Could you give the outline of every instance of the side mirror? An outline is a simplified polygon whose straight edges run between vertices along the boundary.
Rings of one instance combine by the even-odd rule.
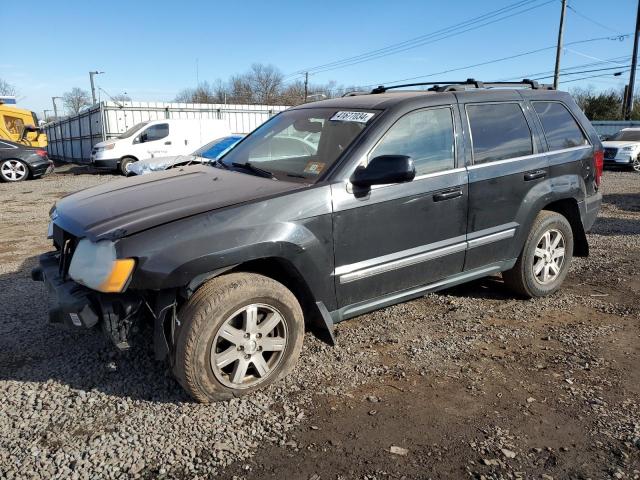
[[[402,155],[382,155],[372,159],[366,167],[361,166],[356,169],[350,179],[351,183],[356,187],[365,188],[375,185],[389,184],[411,182],[415,177],[416,171],[411,157]]]

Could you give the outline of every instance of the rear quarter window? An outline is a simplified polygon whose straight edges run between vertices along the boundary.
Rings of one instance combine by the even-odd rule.
[[[550,150],[557,150],[581,146],[589,144],[586,137],[574,118],[563,104],[556,102],[547,102],[537,101],[533,103],[534,108],[538,115],[542,124],[546,140]]]
[[[510,103],[506,102],[493,104],[468,104],[466,108],[472,138],[473,158],[474,164],[480,164],[529,155],[533,153],[533,148],[531,132],[521,107],[518,103]]]

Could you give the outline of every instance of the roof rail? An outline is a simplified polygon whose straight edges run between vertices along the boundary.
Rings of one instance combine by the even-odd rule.
[[[546,84],[541,84],[534,80],[524,79],[519,82],[483,82],[470,78],[464,81],[425,82],[386,86],[381,85],[371,90],[370,94],[375,94],[384,93],[388,90],[415,86],[432,86],[427,90],[436,92],[457,91],[466,90],[470,88],[486,89],[497,88],[520,87],[526,86],[531,89],[536,89],[553,90],[553,86]]]
[[[348,97],[353,96],[366,95],[370,93],[371,92],[359,91],[350,91],[343,94],[342,97]]]

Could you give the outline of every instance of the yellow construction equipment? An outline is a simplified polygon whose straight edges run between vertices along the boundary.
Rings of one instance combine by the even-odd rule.
[[[4,99],[0,99],[0,139],[4,139],[33,147],[46,147],[47,143],[47,139],[46,134],[41,131],[36,114],[31,111],[7,104]]]

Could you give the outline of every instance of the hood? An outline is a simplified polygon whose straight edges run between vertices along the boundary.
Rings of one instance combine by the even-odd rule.
[[[97,148],[104,147],[105,145],[118,143],[120,140],[121,139],[113,138],[108,140],[107,140],[94,144],[92,148]]]
[[[87,237],[94,241],[105,238],[116,239],[181,218],[225,207],[262,199],[269,196],[308,187],[303,184],[276,180],[200,165],[185,170],[174,169],[152,175],[139,176],[113,181],[66,196],[56,204],[56,224],[78,237]]]
[[[640,146],[640,142],[630,141],[603,141],[602,143],[604,147],[609,148],[620,148],[628,146]]]

